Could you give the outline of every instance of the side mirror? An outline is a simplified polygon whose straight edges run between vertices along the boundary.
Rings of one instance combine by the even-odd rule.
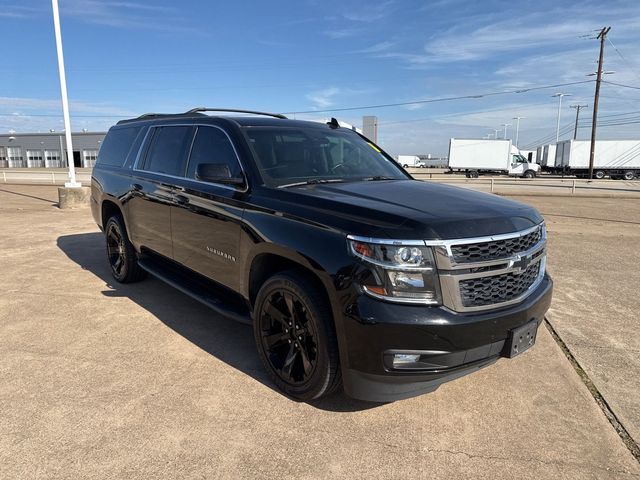
[[[245,181],[243,177],[232,177],[228,165],[223,163],[202,163],[197,166],[195,175],[196,179],[205,182],[235,185],[237,186],[244,185]]]

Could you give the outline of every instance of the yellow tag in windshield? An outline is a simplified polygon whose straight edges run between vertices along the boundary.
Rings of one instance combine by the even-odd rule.
[[[373,144],[369,142],[367,142],[371,147],[372,148],[379,153],[381,153],[381,150],[378,148]]]

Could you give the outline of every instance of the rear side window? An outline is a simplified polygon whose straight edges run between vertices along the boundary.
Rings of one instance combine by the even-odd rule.
[[[188,126],[171,126],[169,127],[161,127],[155,128],[155,133],[144,164],[143,170],[169,175],[178,176],[183,175],[187,152],[191,138],[192,127]]]
[[[139,132],[142,127],[132,127],[111,129],[106,136],[100,149],[97,160],[98,165],[122,166],[125,162],[133,144]]]
[[[195,179],[196,170],[198,165],[203,163],[227,164],[231,177],[241,177],[241,168],[233,147],[227,135],[220,128],[213,127],[199,126],[193,144],[186,174],[187,178]]]

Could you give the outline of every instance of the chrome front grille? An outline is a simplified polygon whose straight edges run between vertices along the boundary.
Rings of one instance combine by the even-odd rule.
[[[544,277],[546,262],[546,228],[541,224],[523,231],[487,237],[438,241],[426,241],[434,250],[439,274],[444,305],[453,310],[461,312],[493,309],[517,303],[527,297],[540,283]]]
[[[507,258],[512,256],[518,253],[527,251],[540,242],[542,235],[542,226],[539,226],[533,231],[525,235],[513,238],[458,245],[452,245],[451,250],[454,260],[459,263],[483,261]]]
[[[540,268],[539,262],[528,267],[521,273],[507,273],[498,275],[468,279],[459,282],[461,300],[463,307],[469,307],[493,305],[505,302],[517,298],[529,289],[538,276]]]

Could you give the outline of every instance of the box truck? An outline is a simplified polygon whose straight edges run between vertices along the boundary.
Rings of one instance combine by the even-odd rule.
[[[415,155],[398,155],[397,160],[398,163],[404,168],[413,167],[417,167],[421,165],[419,165],[420,159],[420,157]]]
[[[556,154],[557,144],[549,144],[542,147],[542,158],[540,162],[543,171],[554,173],[558,173],[561,169],[559,164],[556,164]]]
[[[621,179],[630,180],[640,177],[640,140],[597,140],[595,144],[593,178],[601,179],[607,176],[613,179]],[[556,153],[556,164],[567,174],[573,174],[580,178],[585,178],[589,175],[590,140],[566,140],[558,143]]]
[[[467,177],[477,177],[483,173],[505,173],[511,176],[518,176],[532,179],[540,170],[540,165],[528,161],[511,142],[511,140],[463,139],[451,138],[449,149],[449,165],[450,171],[464,171]]]

